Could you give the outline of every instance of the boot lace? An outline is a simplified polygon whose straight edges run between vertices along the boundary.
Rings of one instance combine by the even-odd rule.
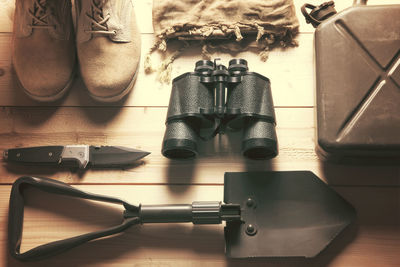
[[[28,13],[32,19],[32,21],[30,25],[32,28],[54,28],[57,26],[53,25],[50,25],[48,19],[50,16],[54,16],[52,9],[48,6],[48,4],[46,0],[34,0],[33,4],[32,9],[28,9]]]
[[[114,31],[109,31],[106,22],[110,19],[110,14],[107,14],[105,17],[102,10],[104,4],[102,0],[90,0],[91,2],[91,8],[92,14],[86,13],[87,18],[88,18],[91,23],[91,30],[87,30],[84,32],[92,33],[110,35],[114,35],[117,33]]]

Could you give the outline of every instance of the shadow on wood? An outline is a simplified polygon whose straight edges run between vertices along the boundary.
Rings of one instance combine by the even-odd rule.
[[[360,165],[338,164],[322,161],[320,161],[321,170],[324,174],[326,180],[328,184],[333,185],[348,185],[352,183],[355,184],[365,184],[374,185],[385,184],[400,185],[400,167],[393,165],[382,166],[376,165]]]
[[[188,159],[174,160],[170,159],[168,162],[168,166],[166,169],[166,177],[167,181],[166,182],[170,185],[176,185],[177,177],[184,177],[186,178],[184,183],[179,183],[181,186],[175,187],[177,186],[170,186],[168,187],[171,193],[176,194],[182,194],[189,189],[190,185],[191,186],[195,171],[197,166],[196,165],[197,159]]]

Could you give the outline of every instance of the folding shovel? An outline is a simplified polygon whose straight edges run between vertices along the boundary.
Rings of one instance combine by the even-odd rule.
[[[355,219],[356,215],[353,207],[311,172],[307,171],[293,171],[291,172],[258,172],[226,173],[224,184],[224,202],[214,201],[195,202],[185,205],[143,205],[135,206],[117,198],[88,193],[58,181],[45,178],[27,177],[20,177],[13,185],[10,198],[9,217],[9,248],[12,256],[20,260],[38,260],[64,251],[94,239],[116,234],[136,224],[190,222],[197,224],[219,224],[226,220],[225,233],[226,255],[231,258],[276,257],[314,257],[319,253],[347,226]],[[43,191],[67,196],[123,205],[125,209],[122,224],[103,230],[89,233],[39,246],[20,254],[24,208],[24,200],[23,191],[28,185]]]

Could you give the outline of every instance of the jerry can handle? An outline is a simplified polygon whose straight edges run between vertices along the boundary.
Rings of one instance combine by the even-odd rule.
[[[335,5],[333,1],[329,1],[317,6],[310,4],[306,3],[301,7],[301,11],[306,20],[307,23],[311,23],[314,28],[318,27],[319,24],[324,20],[336,14],[337,12],[334,7]],[[361,2],[366,0],[355,0],[358,2],[362,1]],[[311,9],[311,11],[307,13],[307,9]]]

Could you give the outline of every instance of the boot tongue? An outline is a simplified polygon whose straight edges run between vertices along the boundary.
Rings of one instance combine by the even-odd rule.
[[[78,19],[77,42],[80,43],[88,41],[99,36],[105,36],[114,42],[130,42],[132,39],[131,35],[132,33],[132,26],[131,24],[132,20],[133,6],[131,1],[127,0],[114,0],[112,1],[108,0],[104,1],[102,0],[86,1],[81,0],[80,10],[78,10],[79,15]],[[93,23],[93,19],[97,22],[104,22],[100,24],[102,27]],[[112,34],[104,33],[103,35],[102,32],[112,32]],[[99,32],[93,35],[93,31],[98,31]],[[88,13],[90,17],[87,16]]]
[[[96,6],[94,7],[93,8],[93,19],[101,25],[107,28],[106,22],[102,23],[99,22],[102,22],[104,20],[103,5],[103,1],[99,0],[94,0],[93,3]],[[103,30],[105,30],[97,26],[96,24],[92,23],[92,28],[94,31],[99,30],[99,31]]]
[[[110,18],[107,22],[108,29],[115,32],[115,34],[108,37],[115,42],[131,42],[132,38],[132,22],[134,14],[133,8],[132,1],[124,0],[114,0],[112,1],[105,1],[103,11],[106,14],[110,14]]]

